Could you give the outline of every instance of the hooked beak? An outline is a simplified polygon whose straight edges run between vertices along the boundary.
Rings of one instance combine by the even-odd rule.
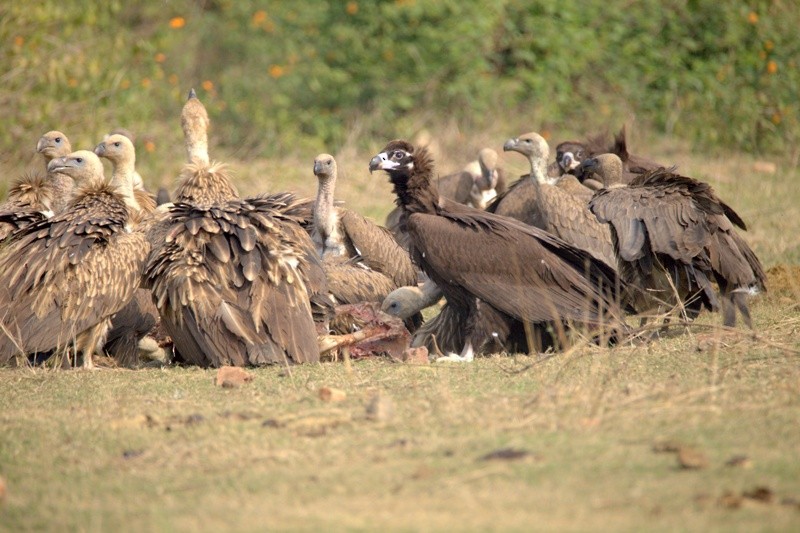
[[[95,147],[94,152],[97,155],[102,157],[105,152],[106,148],[105,142],[101,142]]]
[[[320,176],[322,172],[322,163],[318,161],[315,161],[314,164],[313,171],[316,176]]]
[[[581,162],[578,166],[580,170],[579,174],[586,176],[594,171],[598,166],[596,158],[588,158]]]
[[[516,147],[518,143],[519,142],[517,138],[511,138],[506,141],[503,146],[503,150],[506,151],[510,151],[515,150]]]
[[[376,170],[391,170],[398,167],[398,163],[391,161],[388,156],[385,152],[381,152],[371,159],[369,166],[370,173]]]
[[[37,143],[37,148],[36,146],[37,153],[40,153],[45,149],[47,140],[44,138],[40,138],[40,139]]]
[[[576,160],[571,152],[566,152],[562,155],[561,162],[561,166],[563,171],[568,171],[573,169],[577,167],[580,163]]]
[[[60,157],[54,159],[50,161],[47,167],[48,172],[62,171],[67,168],[66,161],[66,157]]]

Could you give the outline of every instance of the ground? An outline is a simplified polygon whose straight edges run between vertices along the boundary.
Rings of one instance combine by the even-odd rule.
[[[680,162],[682,171],[709,180],[752,227],[745,236],[770,269],[770,292],[751,300],[756,330],[723,331],[720,316],[705,314],[689,330],[675,329],[651,345],[605,349],[582,345],[568,352],[544,357],[496,355],[467,364],[409,365],[381,359],[280,368],[251,369],[254,379],[234,389],[214,385],[215,371],[194,368],[76,371],[0,368],[0,530],[320,530],[533,530],[797,530],[800,526],[800,341],[800,272],[798,268],[798,171],[779,167],[775,173],[754,171],[752,158],[728,154],[713,159],[677,153],[667,141],[656,155]],[[349,205],[379,218],[390,207],[383,184],[354,171],[360,181],[342,188]],[[325,403],[318,392],[325,386],[345,391],[343,401]],[[518,174],[522,163],[507,155],[505,162]],[[358,154],[351,166],[368,161],[368,154]]]

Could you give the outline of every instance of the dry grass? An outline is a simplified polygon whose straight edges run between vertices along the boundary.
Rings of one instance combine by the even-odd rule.
[[[771,292],[752,302],[757,334],[719,329],[720,317],[704,315],[688,333],[675,330],[651,346],[608,350],[590,347],[547,358],[494,356],[465,365],[408,366],[377,360],[354,362],[351,368],[335,363],[292,368],[291,376],[280,368],[254,369],[255,381],[233,390],[213,386],[214,371],[187,368],[82,371],[0,370],[0,475],[7,481],[7,500],[0,504],[0,530],[52,529],[79,530],[450,529],[791,530],[800,524],[800,424],[800,342],[800,274],[796,267],[778,267],[771,272]],[[672,140],[649,142],[651,155],[679,164],[685,173],[709,180],[752,226],[747,237],[767,266],[797,261],[800,194],[795,186],[797,171],[779,167],[775,175],[754,173],[752,157],[699,157]],[[347,148],[338,155],[343,174],[338,194],[350,206],[379,220],[392,206],[386,177],[367,173],[368,152]],[[246,193],[289,188],[312,195],[317,185],[310,168],[315,153],[272,162],[236,162],[241,189]],[[444,136],[442,172],[457,168],[483,144],[498,145],[520,131],[493,132],[459,146],[462,138],[451,131]],[[707,458],[707,468],[681,469],[675,452],[657,453],[654,449],[693,449]],[[316,394],[323,385],[344,390],[348,397],[341,403],[323,403]],[[377,394],[394,407],[386,418],[369,417],[367,408]],[[525,452],[521,458],[481,460],[488,453],[507,448]],[[522,159],[507,154],[502,158],[512,175],[525,172]],[[768,503],[741,496],[759,486],[771,490]],[[745,454],[744,466],[725,466],[729,458]]]

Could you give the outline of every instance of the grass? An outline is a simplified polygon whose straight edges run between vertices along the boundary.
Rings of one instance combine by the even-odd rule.
[[[566,530],[793,530],[800,524],[800,464],[797,459],[800,436],[800,345],[797,334],[800,323],[800,276],[795,266],[772,270],[770,293],[752,300],[757,335],[719,330],[720,316],[705,314],[687,334],[677,331],[646,347],[590,348],[546,358],[491,356],[466,365],[411,366],[378,359],[354,362],[350,368],[338,363],[252,370],[255,381],[233,390],[213,386],[214,371],[192,368],[57,372],[42,370],[0,370],[0,474],[7,483],[7,495],[0,507],[0,530],[322,530],[497,530],[561,529]],[[643,137],[633,148],[664,161],[678,163],[684,173],[709,181],[752,227],[746,236],[767,267],[800,261],[798,172],[779,161],[776,174],[754,172],[751,156],[695,154],[678,140]],[[317,185],[310,168],[315,154],[289,154],[279,161],[239,160],[224,152],[217,157],[232,161],[243,193],[290,188],[312,195]],[[337,155],[342,173],[338,195],[349,206],[378,220],[392,207],[385,176],[370,176],[365,168],[371,154],[347,148]],[[466,140],[452,129],[439,132],[442,173],[458,168],[483,145],[496,146],[525,129],[507,128]],[[705,454],[709,466],[695,470],[681,469],[675,453],[655,453],[654,447],[667,441]],[[317,397],[322,386],[336,387],[348,393],[343,403],[325,403]],[[526,452],[522,458],[482,460],[487,454],[507,447]],[[523,159],[504,153],[502,161],[512,176],[526,171]],[[394,412],[377,420],[367,414],[376,395]],[[774,495],[768,504],[739,496],[760,486]],[[737,454],[749,457],[748,467],[725,466]],[[144,176],[153,185],[161,178]]]

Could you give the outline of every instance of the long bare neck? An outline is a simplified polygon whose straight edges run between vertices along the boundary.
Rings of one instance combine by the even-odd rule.
[[[529,157],[529,161],[531,168],[531,176],[536,182],[540,184],[549,182],[547,175],[547,171],[546,164],[544,159],[540,157]]]
[[[138,211],[141,207],[136,200],[133,192],[134,186],[133,186],[135,167],[135,161],[129,158],[113,161],[113,167],[111,181],[111,185],[115,187],[128,206]]]
[[[71,201],[75,187],[75,183],[72,177],[62,173],[55,172],[48,175],[48,186],[53,190],[53,197],[51,209],[54,213],[59,213],[63,211]]]
[[[334,203],[334,194],[336,179],[336,175],[320,177],[314,212],[314,222],[317,229],[323,237],[323,241],[333,234],[336,228],[337,218]]]

